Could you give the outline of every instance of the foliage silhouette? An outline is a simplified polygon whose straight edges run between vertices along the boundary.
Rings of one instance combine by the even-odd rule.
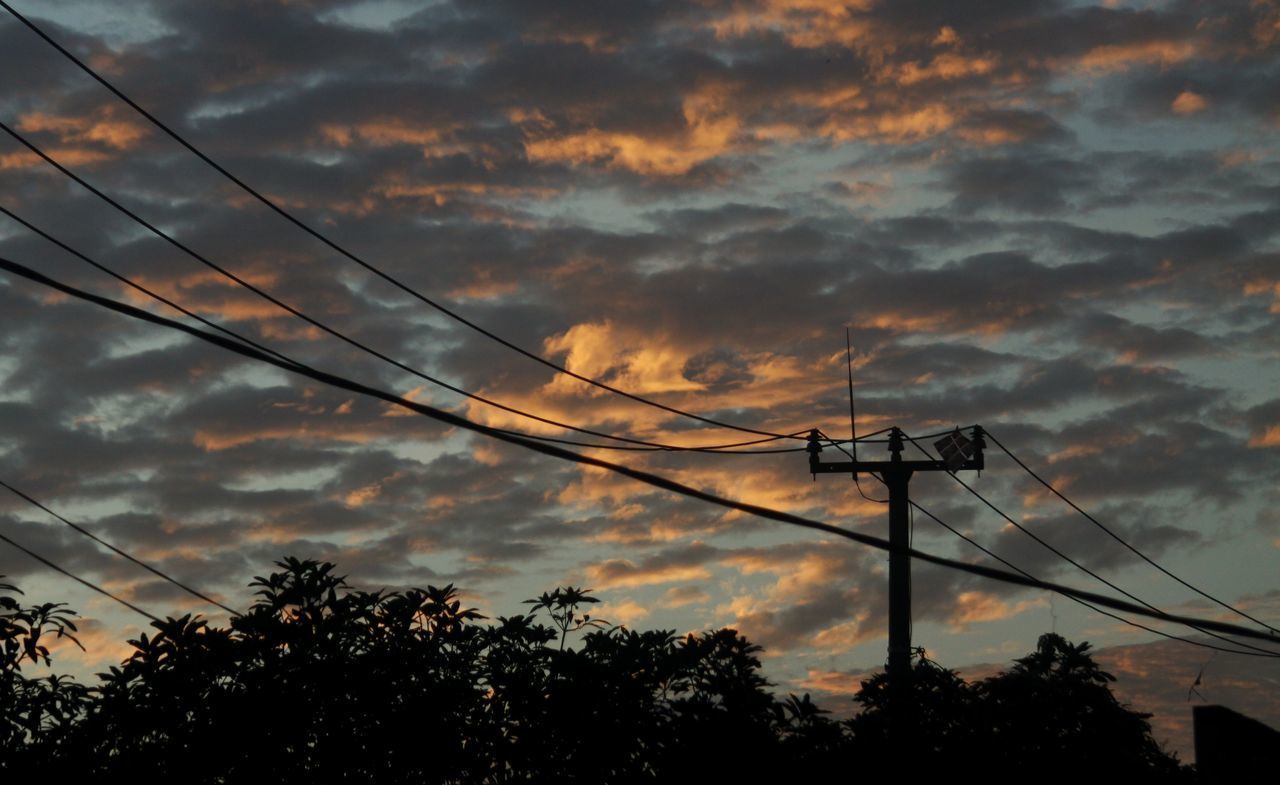
[[[528,601],[533,613],[491,620],[463,605],[453,585],[396,591],[353,591],[331,564],[289,558],[277,563],[279,571],[254,579],[255,605],[222,629],[190,616],[158,622],[131,643],[133,653],[90,688],[65,678],[27,679],[20,666],[50,660],[45,636],[73,636],[72,613],[61,605],[22,606],[12,586],[0,585],[0,640],[4,656],[0,679],[0,775],[62,779],[298,783],[356,781],[435,783],[730,781],[749,783],[818,775],[879,772],[887,764],[889,691],[883,674],[869,678],[857,698],[861,711],[849,721],[835,721],[805,696],[775,697],[761,671],[760,648],[730,629],[685,635],[612,626],[581,610],[597,601],[586,589],[563,587]],[[1044,635],[1036,651],[1000,675],[974,685],[920,656],[911,688],[911,770],[983,771],[995,776],[1037,769],[1058,774],[1102,766],[1140,780],[1176,776],[1182,769],[1151,741],[1146,718],[1117,704],[1087,647]]]

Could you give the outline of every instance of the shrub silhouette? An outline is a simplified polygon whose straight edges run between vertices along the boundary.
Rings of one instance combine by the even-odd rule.
[[[883,674],[865,681],[856,718],[833,721],[806,696],[778,699],[761,673],[759,648],[729,628],[679,637],[669,631],[633,631],[590,616],[590,591],[567,586],[528,601],[532,612],[489,621],[462,604],[453,585],[397,591],[352,591],[331,564],[285,558],[276,573],[254,579],[257,601],[225,629],[191,616],[166,619],[132,642],[133,654],[89,688],[65,678],[27,679],[20,666],[48,659],[47,636],[74,635],[69,611],[60,605],[21,606],[12,587],[0,585],[0,708],[0,775],[108,781],[449,783],[721,781],[762,782],[831,773],[841,776],[880,771],[894,748],[888,718],[892,700]],[[1178,764],[1152,743],[1145,717],[1118,705],[1085,646],[1044,635],[1036,651],[999,676],[973,685],[921,657],[910,689],[911,767],[1013,773],[1049,764],[1064,773],[1084,760],[1137,777],[1176,775]]]

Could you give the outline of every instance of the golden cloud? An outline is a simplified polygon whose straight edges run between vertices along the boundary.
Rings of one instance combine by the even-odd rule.
[[[112,157],[100,150],[80,147],[60,147],[46,150],[49,155],[64,165],[69,167],[96,164]],[[24,150],[19,152],[0,154],[0,170],[24,169],[37,167],[46,165],[42,159],[29,151]]]
[[[684,582],[708,578],[711,574],[705,567],[698,565],[667,565],[644,567],[624,559],[613,559],[598,564],[590,565],[586,568],[586,574],[595,587],[601,589],[626,588],[676,582]]]
[[[1167,66],[1179,63],[1196,56],[1199,52],[1199,48],[1194,42],[1181,40],[1164,39],[1158,40],[1098,46],[1091,49],[1079,59],[1078,64],[1085,69],[1097,71],[1115,71],[1126,70],[1135,65],[1154,65]]]
[[[591,613],[592,617],[607,621],[611,624],[616,624],[634,627],[637,622],[649,616],[651,612],[649,608],[629,598],[618,601],[606,601],[597,606]]]
[[[791,45],[800,48],[816,48],[834,44],[852,48],[865,48],[877,46],[871,34],[872,28],[871,22],[859,14],[870,9],[874,4],[874,0],[766,0],[754,6],[736,7],[730,12],[715,19],[710,25],[719,38],[740,37],[765,30],[775,30],[783,33]]]
[[[1280,425],[1274,425],[1266,428],[1260,433],[1256,433],[1250,436],[1248,443],[1249,448],[1261,448],[1280,447]]]
[[[92,116],[61,116],[35,112],[21,116],[17,126],[19,130],[36,133],[43,132],[55,134],[64,143],[97,143],[119,150],[128,150],[149,133],[149,128],[134,122],[116,118],[114,108],[107,107],[96,111]]]
[[[647,176],[677,176],[686,174],[696,166],[737,149],[742,120],[727,109],[727,91],[721,87],[706,87],[685,97],[681,103],[685,126],[682,132],[671,134],[646,136],[633,132],[590,128],[558,135],[543,122],[526,126],[526,133],[535,138],[527,138],[524,144],[526,155],[531,161],[568,163],[575,165],[598,164],[610,169],[620,169]],[[544,120],[542,115],[527,114]]]
[[[956,597],[956,604],[949,622],[953,630],[962,630],[974,623],[996,621],[1013,617],[1030,608],[1046,605],[1045,598],[1036,598],[1011,604],[1005,602],[990,594],[979,591],[960,592]]]
[[[1184,115],[1197,113],[1203,111],[1208,105],[1207,100],[1201,95],[1189,90],[1184,90],[1175,98],[1171,104],[1171,108],[1173,112]]]

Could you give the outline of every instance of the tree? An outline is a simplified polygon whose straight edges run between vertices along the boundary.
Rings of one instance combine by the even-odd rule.
[[[1041,635],[1035,651],[1016,661],[1012,669],[977,684],[982,722],[987,734],[986,757],[1011,771],[1033,764],[1066,776],[1086,776],[1102,771],[1117,775],[1145,779],[1175,775],[1179,769],[1176,758],[1164,752],[1152,738],[1149,717],[1120,703],[1109,689],[1115,677],[1105,671],[1089,656],[1090,643],[1072,644],[1056,633]]]
[[[896,697],[881,674],[864,682],[857,718],[834,722],[806,696],[778,698],[761,672],[760,648],[731,628],[679,636],[668,630],[634,631],[590,616],[591,590],[568,586],[529,601],[532,613],[487,620],[463,604],[453,585],[396,591],[353,591],[331,564],[286,558],[275,573],[253,579],[257,600],[224,629],[193,616],[165,619],[131,642],[133,653],[90,688],[64,679],[28,680],[19,671],[22,664],[48,661],[47,636],[74,634],[70,611],[58,605],[24,607],[12,596],[0,595],[0,641],[6,658],[1,676],[0,772],[61,780],[312,783],[333,781],[442,783],[725,781],[760,782],[826,774],[830,771],[882,772],[893,740],[886,718]],[[1118,705],[1087,649],[1048,635],[1007,673],[972,685],[920,655],[914,666],[910,760],[914,771],[1069,772],[1089,764],[1136,775],[1176,773],[1176,763],[1151,742],[1145,717]]]
[[[80,646],[75,636],[74,612],[61,603],[47,603],[25,606],[15,597],[22,592],[14,585],[0,582],[0,774],[13,767],[9,762],[20,756],[52,757],[82,712],[88,698],[88,690],[72,680],[57,675],[32,680],[22,673],[23,665],[50,664],[49,639],[65,638]]]

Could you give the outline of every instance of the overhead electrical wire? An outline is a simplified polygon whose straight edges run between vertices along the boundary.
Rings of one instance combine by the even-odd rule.
[[[1183,586],[1226,609],[1275,632],[1280,633],[1280,629],[1266,623],[1201,589],[1168,570],[1117,534],[1068,498],[1050,483],[1034,471],[1015,455],[988,431],[986,435],[1003,452],[1028,474],[1077,512],[1130,551],[1159,571]]]
[[[1179,636],[1146,626],[1100,608],[1076,597],[1068,598],[1096,612],[1135,627],[1166,638],[1223,652],[1262,657],[1280,657],[1280,652],[1271,652],[1244,644],[1237,644],[1258,650],[1248,651],[1229,649]],[[1030,578],[1035,578],[1031,574],[999,556],[946,523],[914,501],[909,501],[913,509],[918,509],[941,526],[1003,564]],[[856,462],[856,456],[836,444],[837,449]],[[887,504],[888,500],[875,499],[862,494],[863,498],[873,502]],[[953,431],[925,435],[915,438],[929,438],[947,434]],[[871,475],[883,484],[884,480],[872,471]],[[1232,643],[1238,643],[1220,636],[1214,636]],[[830,442],[820,430],[817,432]]]
[[[73,573],[29,548],[14,541],[0,532],[0,540],[19,550],[56,571],[72,579],[96,592],[157,623],[161,621],[159,617],[91,582]]]
[[[1280,657],[1280,652],[1267,653],[1227,648],[1180,636],[1147,626],[1101,608],[1077,597],[1067,596],[1073,601],[1095,612],[1141,630],[1184,643],[1227,653],[1258,657]],[[972,538],[948,524],[913,500],[909,502],[912,509],[919,511],[945,529],[996,561],[1029,578],[1035,578],[1032,574],[993,552]]]
[[[727,445],[714,445],[703,447],[686,447],[621,436],[565,423],[519,409],[448,383],[381,352],[308,315],[204,256],[140,216],[66,167],[17,131],[0,120],[0,128],[52,167],[150,232],[214,271],[299,319],[348,344],[409,374],[462,396],[515,415],[567,430],[644,447],[654,451],[682,451],[715,452],[788,438],[799,438],[797,434],[768,435],[764,438]],[[577,442],[567,442],[576,446],[608,447]],[[42,231],[41,236],[52,237]]]
[[[6,2],[0,0],[0,6],[66,57],[88,75],[123,101],[162,131],[257,200],[302,230],[341,255],[422,302],[434,308],[443,314],[510,349],[552,369],[583,382],[607,391],[668,412],[708,424],[769,437],[768,441],[789,438],[800,438],[799,432],[791,434],[781,434],[738,425],[695,414],[634,394],[572,371],[519,346],[484,328],[426,296],[394,277],[362,259],[295,216],[249,185],[211,158],[122,92],[111,83],[91,68]],[[710,447],[692,448],[669,445],[661,445],[576,427],[545,419],[538,416],[510,408],[480,396],[472,394],[423,374],[395,360],[367,348],[327,328],[275,299],[268,297],[273,302],[317,327],[373,354],[383,360],[391,363],[405,371],[451,390],[456,393],[505,410],[511,413],[537,420],[554,426],[615,440],[630,442],[640,446],[632,449],[663,450],[683,450],[721,452],[723,448],[745,446],[766,441],[762,440]],[[1117,537],[1120,541],[1154,566],[1185,585],[1217,603],[1255,622],[1274,630],[1270,626],[1239,610],[1197,589],[1166,570]],[[558,442],[590,447],[609,447],[620,449],[612,445],[589,445],[516,432],[503,431],[508,435],[518,438],[527,438]],[[1115,535],[1036,475],[1023,464],[1025,469],[1068,503],[1114,537]],[[302,371],[306,367],[298,365],[265,347],[254,347],[258,350],[276,356],[285,364],[280,366],[287,370]],[[788,450],[759,450],[736,454],[798,451],[804,448],[795,448]],[[262,296],[266,296],[261,291],[241,280],[236,282]],[[1133,598],[1137,599],[1091,572],[1084,570],[1113,588]],[[201,322],[234,336],[235,334],[196,316]],[[41,156],[70,176],[75,176],[42,154]],[[997,445],[1021,465],[1022,464],[997,441]],[[3,128],[20,141],[25,142],[6,126]],[[856,444],[857,438],[855,433],[850,443]],[[78,178],[74,178],[84,186],[90,187]],[[839,446],[837,442],[829,440],[832,445]],[[963,482],[955,478],[968,488]]]
[[[428,297],[397,278],[375,266],[330,238],[246,183],[152,114],[63,46],[6,2],[0,0],[0,6],[93,79],[175,141],[262,204],[337,253],[400,290],[457,322],[519,354],[556,371],[595,387],[666,412],[719,427],[757,435],[779,438],[802,438],[791,434],[783,434],[735,424],[690,412],[635,394],[571,370],[522,347],[466,318],[455,311]]]
[[[56,512],[24,492],[0,479],[0,486],[6,489],[81,534],[131,562],[145,569],[164,580],[190,594],[235,616],[240,616],[240,612],[214,599],[202,592],[176,579],[155,567],[137,558]]]
[[[955,472],[948,469],[946,473],[972,495],[1018,530],[1058,557],[1101,583],[1152,610],[1159,611],[1158,607],[1135,595],[1082,564],[1034,533],[1006,513],[958,476]],[[1190,625],[1199,631],[1238,646],[1254,649],[1272,656],[1275,652],[1229,639],[1201,627]],[[914,438],[904,433],[903,436],[932,460],[938,460]],[[1270,640],[1280,644],[1280,639],[1271,635]]]
[[[111,277],[209,327],[219,331],[257,349],[271,354],[291,364],[308,367],[303,363],[250,338],[209,320],[154,291],[113,270],[0,204],[0,212],[63,250]],[[772,437],[727,444],[696,447],[686,447],[671,445],[635,446],[622,446],[584,442],[506,429],[513,434],[539,440],[587,448],[600,449],[644,451],[682,451],[713,452],[717,454],[734,455],[768,454],[803,451],[804,448],[768,449],[738,451],[733,449],[778,440]]]
[[[900,551],[917,560],[1007,583],[1051,591],[1088,600],[1112,609],[1199,629],[1207,628],[1233,635],[1270,642],[1274,639],[1268,634],[1234,624],[1172,614],[1094,592],[1030,578],[1024,575],[943,557],[910,548],[898,549],[885,539],[765,507],[731,499],[700,490],[659,475],[506,433],[472,421],[459,415],[425,404],[419,403],[341,376],[291,365],[273,356],[217,334],[203,331],[130,305],[86,292],[55,280],[23,265],[0,258],[0,269],[38,284],[139,320],[182,332],[232,352],[335,387],[378,399],[444,423],[563,460],[599,468],[634,479],[650,486],[723,507],[790,525],[823,532],[884,551]]]
[[[837,449],[856,463],[856,449],[853,451],[847,450],[838,442],[832,439],[819,429],[813,429],[824,441]],[[881,504],[889,504],[889,499],[878,499],[871,497],[864,493],[860,485],[856,480],[858,472],[854,471],[855,484],[860,495],[864,499],[871,502]],[[868,472],[883,485],[884,481],[879,475],[874,472]],[[856,440],[850,444],[857,444]]]
[[[168,298],[122,275],[84,254],[0,204],[0,212],[29,230],[93,267],[141,293],[207,326],[233,338],[296,365],[296,361],[277,351],[256,342],[232,330],[203,317]]]

